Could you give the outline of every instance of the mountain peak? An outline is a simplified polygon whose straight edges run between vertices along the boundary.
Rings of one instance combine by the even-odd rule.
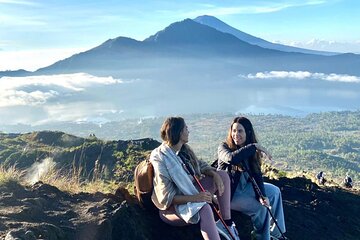
[[[114,39],[109,39],[99,46],[97,47],[104,48],[110,48],[110,49],[120,45],[131,46],[136,44],[140,42],[136,40],[131,38],[125,37],[119,36],[121,37],[112,38]]]
[[[203,15],[195,18],[194,21],[211,27],[217,30],[222,32],[231,34],[243,41],[247,42],[251,44],[259,45],[261,43],[268,42],[264,40],[243,32],[235,28],[234,28],[215,17],[207,15]]]
[[[305,49],[294,47],[273,43],[265,40],[246,33],[239,30],[227,24],[220,20],[215,17],[207,15],[203,15],[195,18],[194,21],[208,26],[222,32],[231,34],[241,40],[246,42],[250,44],[256,45],[264,48],[283,51],[286,52],[294,52],[310,54],[331,55],[336,55],[337,53],[328,52]]]
[[[228,24],[226,24],[217,18],[213,16],[207,15],[201,15],[203,16],[199,16],[193,19],[196,22],[207,25],[207,23],[213,22],[214,23],[218,23],[226,25]]]
[[[202,15],[197,17],[193,20],[197,22],[204,20],[219,20],[215,17],[210,15]]]
[[[152,42],[164,44],[169,45],[185,45],[189,44],[194,45],[205,44],[203,45],[220,44],[227,44],[237,42],[243,42],[236,37],[231,35],[217,30],[213,28],[190,19],[185,19],[185,20],[173,23],[164,29],[144,40],[146,42]]]
[[[213,31],[214,30],[205,25],[202,25],[190,19],[184,19],[184,20],[170,24],[169,26],[144,40],[146,42],[151,42],[172,44],[181,43],[195,43],[201,39],[201,35],[205,32]]]

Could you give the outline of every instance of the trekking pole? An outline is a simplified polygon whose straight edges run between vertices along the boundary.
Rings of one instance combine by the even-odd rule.
[[[217,209],[213,203],[209,203],[209,204],[213,209],[215,211],[221,222],[228,232],[233,240],[235,240],[235,237],[231,232],[229,228],[222,217],[219,210]],[[198,185],[202,192],[206,192],[206,191],[202,185],[199,180],[196,176],[194,172],[190,167],[184,160],[183,162],[186,168],[190,174],[195,180],[197,184]]]
[[[253,185],[256,192],[260,197],[266,204],[264,205],[268,211],[275,224],[279,231],[283,239],[286,239],[284,234],[280,228],[277,221],[270,208],[266,202],[265,198],[260,189],[254,178],[249,174],[249,169],[248,171],[247,166],[243,166],[244,169],[247,173],[252,184]],[[242,164],[245,165],[247,164]]]

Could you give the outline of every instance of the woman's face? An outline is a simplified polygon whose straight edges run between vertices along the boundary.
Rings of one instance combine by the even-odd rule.
[[[182,143],[186,143],[188,142],[189,132],[187,125],[185,123],[185,125],[182,131],[181,130],[180,140]]]
[[[246,139],[246,133],[244,128],[242,124],[238,123],[234,123],[232,126],[231,133],[232,138],[234,142],[237,146],[241,146],[245,143]]]

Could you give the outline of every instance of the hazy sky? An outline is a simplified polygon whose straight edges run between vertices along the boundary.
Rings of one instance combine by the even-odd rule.
[[[200,15],[211,15],[242,31],[267,40],[297,46],[322,50],[360,53],[360,0],[266,0],[230,1],[226,0],[212,1],[183,0],[179,1],[159,0],[141,0],[137,1],[119,0],[78,0],[74,1],[62,0],[0,0],[0,70],[12,70],[19,69],[34,70],[46,66],[80,51],[85,51],[102,43],[108,39],[123,36],[141,40],[175,22],[188,18],[194,18]]]

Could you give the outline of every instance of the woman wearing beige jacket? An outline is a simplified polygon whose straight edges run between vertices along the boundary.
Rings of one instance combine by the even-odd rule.
[[[231,219],[230,204],[230,183],[228,175],[225,171],[217,171],[204,162],[197,159],[194,153],[187,144],[189,133],[188,129],[183,118],[179,117],[170,117],[165,120],[161,128],[161,137],[164,142],[157,148],[153,150],[150,157],[150,161],[153,165],[154,169],[154,190],[152,196],[152,200],[159,210],[160,218],[165,222],[174,226],[183,226],[189,224],[195,224],[200,222],[201,233],[204,239],[213,239],[220,240],[219,232],[228,240],[232,239],[220,220],[215,221],[211,207],[213,194],[217,195],[220,211],[223,218],[236,240],[240,240],[235,225]],[[203,192],[194,184],[195,180],[186,167],[185,164],[190,167],[207,191]]]

